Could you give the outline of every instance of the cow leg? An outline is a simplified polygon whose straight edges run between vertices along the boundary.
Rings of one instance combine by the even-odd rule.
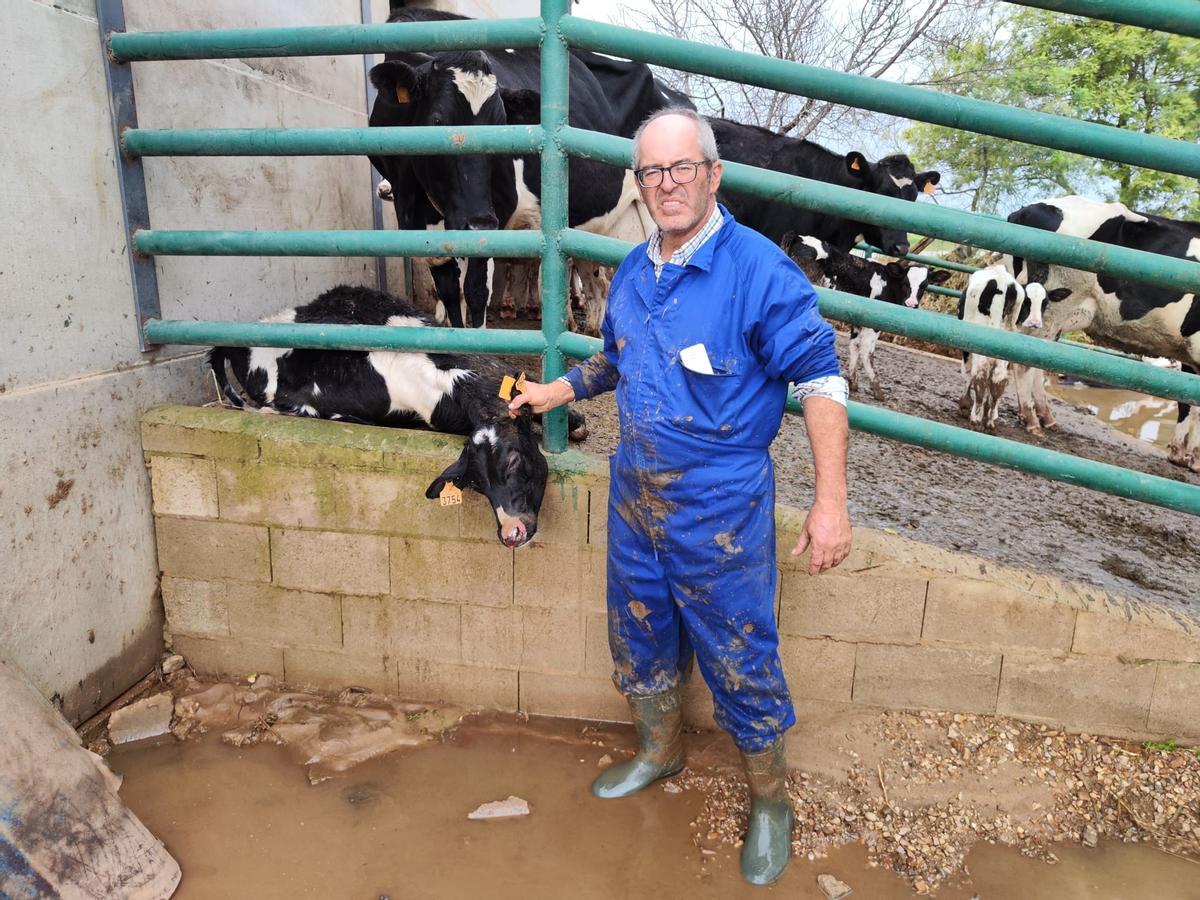
[[[857,326],[851,326],[849,348],[849,359],[847,367],[848,372],[847,379],[849,390],[855,394],[858,390],[858,373],[861,350],[862,334],[865,329],[861,329]]]
[[[971,362],[971,375],[968,389],[971,399],[969,418],[972,425],[978,427],[983,425],[989,412],[991,394],[990,390],[991,374],[994,362],[991,358],[972,353]]]
[[[1193,471],[1200,471],[1200,405],[1190,405],[1179,402],[1176,427],[1168,450],[1168,460],[1173,464],[1189,468]]]
[[[860,349],[862,365],[867,378],[867,383],[875,400],[884,400],[884,395],[874,365],[874,354],[879,335],[876,330],[868,328],[862,328]]]
[[[1050,409],[1045,387],[1045,372],[1040,369],[1032,370],[1033,376],[1032,392],[1037,418],[1042,428],[1050,430],[1057,427],[1057,422]]]
[[[436,293],[438,298],[434,316],[436,321],[443,323],[448,320],[451,326],[461,328],[464,324],[462,315],[461,296],[460,267],[456,259],[449,259],[429,268],[434,281]]]
[[[1035,406],[1033,385],[1035,380],[1041,376],[1041,371],[1017,364],[1013,364],[1012,369],[1018,408],[1018,415],[1021,422],[1029,433],[1035,435],[1041,435],[1041,427]]]
[[[463,292],[466,309],[469,313],[471,327],[485,327],[487,310],[494,267],[492,259],[472,258],[467,263],[463,286]]]
[[[990,391],[989,398],[990,404],[987,419],[987,430],[991,431],[995,430],[1001,404],[1008,382],[1008,362],[1004,360],[996,360],[991,373],[989,387]]]

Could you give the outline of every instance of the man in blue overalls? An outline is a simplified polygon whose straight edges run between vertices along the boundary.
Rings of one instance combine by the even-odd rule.
[[[591,788],[601,798],[625,797],[684,766],[680,688],[695,656],[714,697],[716,719],[742,751],[753,802],[742,854],[742,873],[752,883],[767,884],[778,878],[789,860],[792,819],[782,735],[796,721],[779,659],[774,603],[776,580],[773,466],[768,449],[781,424],[789,383],[802,402],[816,466],[815,499],[793,553],[812,548],[811,574],[836,566],[850,552],[851,530],[846,503],[846,386],[839,374],[832,328],[818,315],[816,294],[799,269],[769,240],[736,222],[715,200],[722,169],[711,127],[691,110],[668,110],[647,119],[634,139],[634,162],[641,195],[659,228],[649,241],[629,253],[613,277],[602,332],[605,348],[552,384],[529,384],[510,406],[529,404],[536,413],[616,388],[621,440],[610,462],[607,590],[610,646],[615,664],[614,682],[628,700],[641,743],[638,755],[603,772]]]

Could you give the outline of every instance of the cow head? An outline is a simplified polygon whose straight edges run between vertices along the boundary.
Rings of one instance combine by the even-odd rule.
[[[898,262],[889,262],[882,267],[886,275],[884,291],[880,299],[890,303],[901,304],[909,308],[917,308],[928,286],[945,282],[951,275],[950,271],[938,269],[932,270],[924,266],[908,265]]]
[[[388,114],[373,115],[371,125],[447,126],[500,125],[510,124],[503,95],[509,92],[499,87],[487,55],[478,51],[440,53],[423,62],[392,59],[373,67],[369,76],[379,92],[377,107]],[[470,154],[412,157],[413,171],[433,206],[441,213],[447,230],[494,229],[501,225],[493,196],[497,177],[513,183],[513,167],[510,159]],[[515,105],[523,104],[526,92],[513,92]]]
[[[1041,282],[1033,282],[1024,286],[1024,298],[1015,322],[1017,326],[1029,328],[1041,328],[1043,324],[1043,316],[1049,304],[1059,302],[1067,298],[1071,292],[1070,288],[1062,287],[1047,291]]]
[[[940,178],[940,173],[933,171],[917,173],[908,157],[903,154],[889,156],[871,164],[861,152],[853,151],[845,155],[845,165],[851,184],[859,189],[894,198],[915,201],[919,192],[932,193]],[[905,256],[910,249],[906,231],[889,227],[863,223],[861,233],[863,239],[893,256]]]
[[[449,482],[461,489],[472,489],[487,497],[495,512],[499,539],[508,548],[517,548],[531,540],[537,530],[538,516],[546,488],[548,466],[532,428],[530,415],[524,414],[514,420],[507,417],[477,426],[467,438],[459,458],[439,475],[427,488],[426,498],[437,498]]]

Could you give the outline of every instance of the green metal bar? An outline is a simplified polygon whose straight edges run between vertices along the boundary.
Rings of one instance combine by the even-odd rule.
[[[320,324],[219,322],[213,321],[158,320],[148,320],[145,328],[146,340],[158,344],[189,344],[213,346],[308,348],[328,350],[415,350],[437,352],[527,354],[541,354],[546,347],[542,333],[536,331],[497,329],[457,329],[437,327],[409,327]]]
[[[254,57],[290,57],[416,51],[530,48],[538,46],[542,25],[538,18],[503,19],[357,25],[345,25],[110,34],[108,43],[112,57],[118,62],[159,60],[222,59]]]
[[[857,430],[909,444],[1034,474],[1117,496],[1157,505],[1200,516],[1200,487],[1081,458],[1031,445],[936,422],[851,401],[849,405],[850,426]],[[569,343],[565,337],[559,344],[574,358],[584,359],[601,349],[601,340],[573,334]],[[802,415],[802,405],[789,399],[787,411]]]
[[[699,45],[685,40],[570,16],[563,18],[561,27],[571,46],[626,57],[630,59],[787,92],[912,119],[1194,177],[1200,177],[1200,145],[1047,114],[1012,108],[999,104],[723,48]]]
[[[542,144],[541,126],[513,126],[431,127],[423,126],[397,127],[286,129],[254,129],[126,130],[122,137],[122,149],[131,157],[162,156],[294,156],[382,154],[393,155],[452,154],[461,153],[526,154],[540,152]]]
[[[853,220],[902,227],[920,234],[946,238],[955,242],[1007,252],[1033,259],[1150,283],[1192,293],[1200,282],[1200,263],[1058,234],[924,203],[916,203],[725,161],[721,187]],[[628,139],[572,128],[565,129],[562,141],[570,153],[622,166],[630,166],[632,142]]]
[[[276,256],[334,256],[503,257],[537,257],[542,253],[543,237],[539,232],[508,230],[486,231],[177,231],[157,230],[138,230],[134,236],[134,251],[147,255]]]
[[[541,16],[545,27],[541,47],[541,121],[545,135],[541,161],[541,224],[544,243],[541,270],[542,305],[542,331],[547,346],[543,363],[543,381],[550,382],[564,374],[566,361],[558,342],[565,330],[568,302],[568,263],[558,237],[568,228],[568,159],[560,140],[561,130],[567,125],[569,99],[568,84],[569,50],[558,25],[569,9],[570,0],[541,0]],[[561,452],[567,448],[566,409],[558,409],[544,417],[544,442],[547,452]]]
[[[567,256],[587,259],[613,266],[618,266],[635,245],[629,242],[571,228],[561,232],[558,245]]]
[[[586,359],[602,349],[602,343],[599,339],[572,332],[563,332],[558,341],[558,348],[566,357],[574,359]]]
[[[850,425],[856,430],[950,454],[1033,474],[1097,491],[1200,516],[1200,487],[1042,448],[851,401],[849,405]],[[788,410],[799,413],[799,404],[789,400]]]
[[[937,257],[914,254],[907,254],[903,259],[923,265],[961,272],[968,273],[979,271],[980,267],[941,259]],[[881,249],[864,242],[855,244],[856,249],[864,251],[869,255],[874,254],[885,255]]]
[[[1075,375],[1163,397],[1200,404],[1200,377],[1074,346],[959,320],[955,317],[920,309],[909,309],[823,288],[817,288],[821,312],[825,317],[890,333],[905,335],[1038,367]],[[571,229],[563,233],[561,245],[571,255],[617,266],[633,245]]]
[[[1193,0],[1008,0],[1020,5],[1184,35],[1200,39],[1200,4]]]
[[[904,308],[818,287],[821,313],[830,318],[883,331],[922,339],[1036,367],[1075,375],[1159,396],[1191,403],[1200,403],[1200,377],[1094,351],[983,325],[963,322],[952,316],[925,310]]]
[[[961,298],[962,292],[958,290],[943,287],[939,285],[927,285],[926,290],[931,293],[957,298]]]

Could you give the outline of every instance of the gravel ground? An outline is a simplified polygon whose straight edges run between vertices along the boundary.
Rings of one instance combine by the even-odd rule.
[[[1151,843],[1166,852],[1196,861],[1200,853],[1200,751],[1164,745],[1149,747],[1085,735],[1075,735],[1002,717],[939,713],[882,712],[839,723],[841,743],[836,749],[848,762],[839,775],[793,770],[788,783],[797,820],[792,835],[793,855],[815,859],[844,844],[862,841],[871,862],[905,876],[918,894],[927,894],[964,871],[966,855],[979,840],[1015,847],[1028,856],[1056,863],[1055,845],[1077,843],[1094,848],[1101,839]],[[748,811],[748,793],[741,775],[724,767],[693,767],[676,782],[705,796],[703,811],[694,823],[693,842],[703,850],[723,844],[740,846]]]
[[[850,511],[855,524],[894,531],[914,540],[1097,587],[1195,616],[1200,615],[1200,594],[1195,577],[1200,563],[1200,526],[1192,516],[857,432],[853,433],[849,457]],[[1170,464],[1161,450],[1121,433],[1068,404],[1050,398],[1059,427],[1039,440],[1028,435],[1017,421],[1015,403],[1010,390],[996,435],[1172,479],[1200,483],[1200,477]],[[961,427],[956,404],[965,384],[957,361],[880,341],[875,363],[887,396],[880,406]],[[801,418],[788,415],[774,446],[779,502],[804,507],[811,503],[812,457]],[[617,436],[613,394],[577,404],[588,416],[589,437],[579,448],[605,457],[614,450]],[[839,353],[846,362],[846,338],[839,334]],[[856,399],[878,404],[861,393]]]

